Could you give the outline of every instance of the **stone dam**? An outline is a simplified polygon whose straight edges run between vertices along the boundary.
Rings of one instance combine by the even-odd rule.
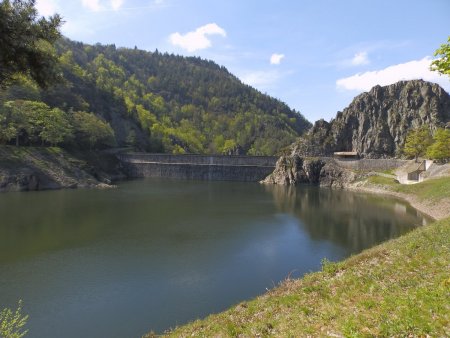
[[[251,156],[229,155],[182,155],[160,154],[138,153],[117,154],[128,177],[137,178],[154,177],[199,180],[236,181],[260,181],[273,172],[278,157],[270,156]]]

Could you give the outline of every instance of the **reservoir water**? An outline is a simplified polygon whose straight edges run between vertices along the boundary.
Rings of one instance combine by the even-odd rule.
[[[308,186],[292,187],[266,186],[253,183],[204,182],[148,179],[120,183],[118,189],[102,190],[71,190],[0,194],[0,308],[9,307],[15,308],[19,299],[23,300],[24,312],[29,315],[27,337],[93,337],[139,337],[152,330],[158,333],[170,328],[224,309],[243,300],[250,299],[273,287],[288,276],[299,277],[308,272],[319,270],[323,258],[336,261],[386,240],[396,237],[424,223],[426,219],[406,203],[390,198]]]

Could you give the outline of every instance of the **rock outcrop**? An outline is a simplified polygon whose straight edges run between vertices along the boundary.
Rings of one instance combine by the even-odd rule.
[[[276,170],[261,183],[292,185],[300,183],[317,183],[323,186],[343,188],[355,181],[358,175],[355,170],[351,170],[331,158],[335,151],[356,151],[362,158],[387,158],[398,156],[403,147],[408,132],[413,128],[425,125],[434,130],[440,127],[446,127],[450,121],[450,95],[438,85],[420,80],[402,81],[395,84],[383,87],[377,85],[369,91],[356,97],[350,105],[341,112],[337,113],[336,118],[328,122],[321,120],[317,121],[308,133],[291,146],[289,155],[282,156],[277,163]]]
[[[354,171],[340,167],[333,161],[328,161],[325,166],[322,167],[319,180],[320,186],[324,187],[341,188],[345,188],[353,182],[354,182],[357,177],[357,175]]]
[[[13,191],[27,191],[44,190],[68,188],[104,188],[109,187],[112,180],[126,177],[115,167],[115,163],[106,163],[110,158],[114,159],[115,157],[104,154],[93,154],[94,160],[88,159],[81,159],[58,148],[43,148],[3,146],[0,149],[0,192]],[[105,165],[100,166],[97,162],[101,162]]]
[[[291,156],[282,156],[277,162],[275,171],[260,183],[266,184],[287,185],[295,185],[304,183],[309,184],[317,184],[325,187],[344,188],[356,179],[358,175],[353,171],[339,166],[333,159],[321,158],[303,158],[295,154]]]
[[[350,105],[341,112],[337,113],[336,118],[328,122],[321,120],[317,121],[306,136],[301,138],[294,146],[293,153],[302,156],[328,156],[337,151],[357,151],[362,157],[375,158],[392,157],[398,155],[403,147],[408,131],[412,128],[428,125],[432,131],[439,127],[444,127],[450,120],[450,96],[439,85],[419,80],[401,81],[395,84],[383,87],[375,86],[371,90],[356,97]]]
[[[327,164],[324,160],[317,158],[303,158],[295,154],[291,156],[283,156],[277,161],[276,168],[273,173],[266,178],[262,183],[284,185],[295,185],[301,183],[311,183],[315,184],[319,183],[322,168]]]

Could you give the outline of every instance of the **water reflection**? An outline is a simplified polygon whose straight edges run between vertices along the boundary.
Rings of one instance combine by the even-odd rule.
[[[293,271],[292,278],[319,269],[321,259],[341,260],[350,254],[407,231],[424,219],[407,205],[397,200],[314,187],[291,187],[265,186],[250,183],[144,180],[121,183],[118,190],[87,190],[0,194],[0,307],[16,305],[18,299],[24,299],[26,312],[30,315],[28,337],[126,337],[139,336],[151,330],[161,332],[172,326],[222,310],[242,300],[254,297],[281,281]]]
[[[397,237],[412,229],[410,227],[426,224],[429,218],[421,214],[407,203],[388,197],[369,194],[351,192],[340,190],[307,186],[288,187],[272,185],[266,185],[265,189],[273,195],[274,201],[279,210],[292,214],[300,219],[304,228],[314,240],[328,240],[346,248],[352,253],[359,252],[366,248],[371,247],[388,239]]]

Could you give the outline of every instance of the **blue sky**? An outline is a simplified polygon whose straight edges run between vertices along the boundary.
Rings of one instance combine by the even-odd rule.
[[[313,1],[231,0],[224,1],[156,0],[37,0],[37,7],[41,15],[49,15],[55,12],[61,14],[66,22],[62,28],[63,34],[71,39],[88,43],[114,44],[118,47],[135,47],[151,51],[156,50],[189,56],[199,56],[224,66],[244,82],[270,95],[280,99],[303,114],[312,122],[322,118],[329,120],[350,103],[354,96],[369,89],[376,84],[385,85],[404,79],[420,78],[438,83],[450,93],[450,79],[428,70],[434,51],[445,42],[450,34],[450,0],[317,0]]]

